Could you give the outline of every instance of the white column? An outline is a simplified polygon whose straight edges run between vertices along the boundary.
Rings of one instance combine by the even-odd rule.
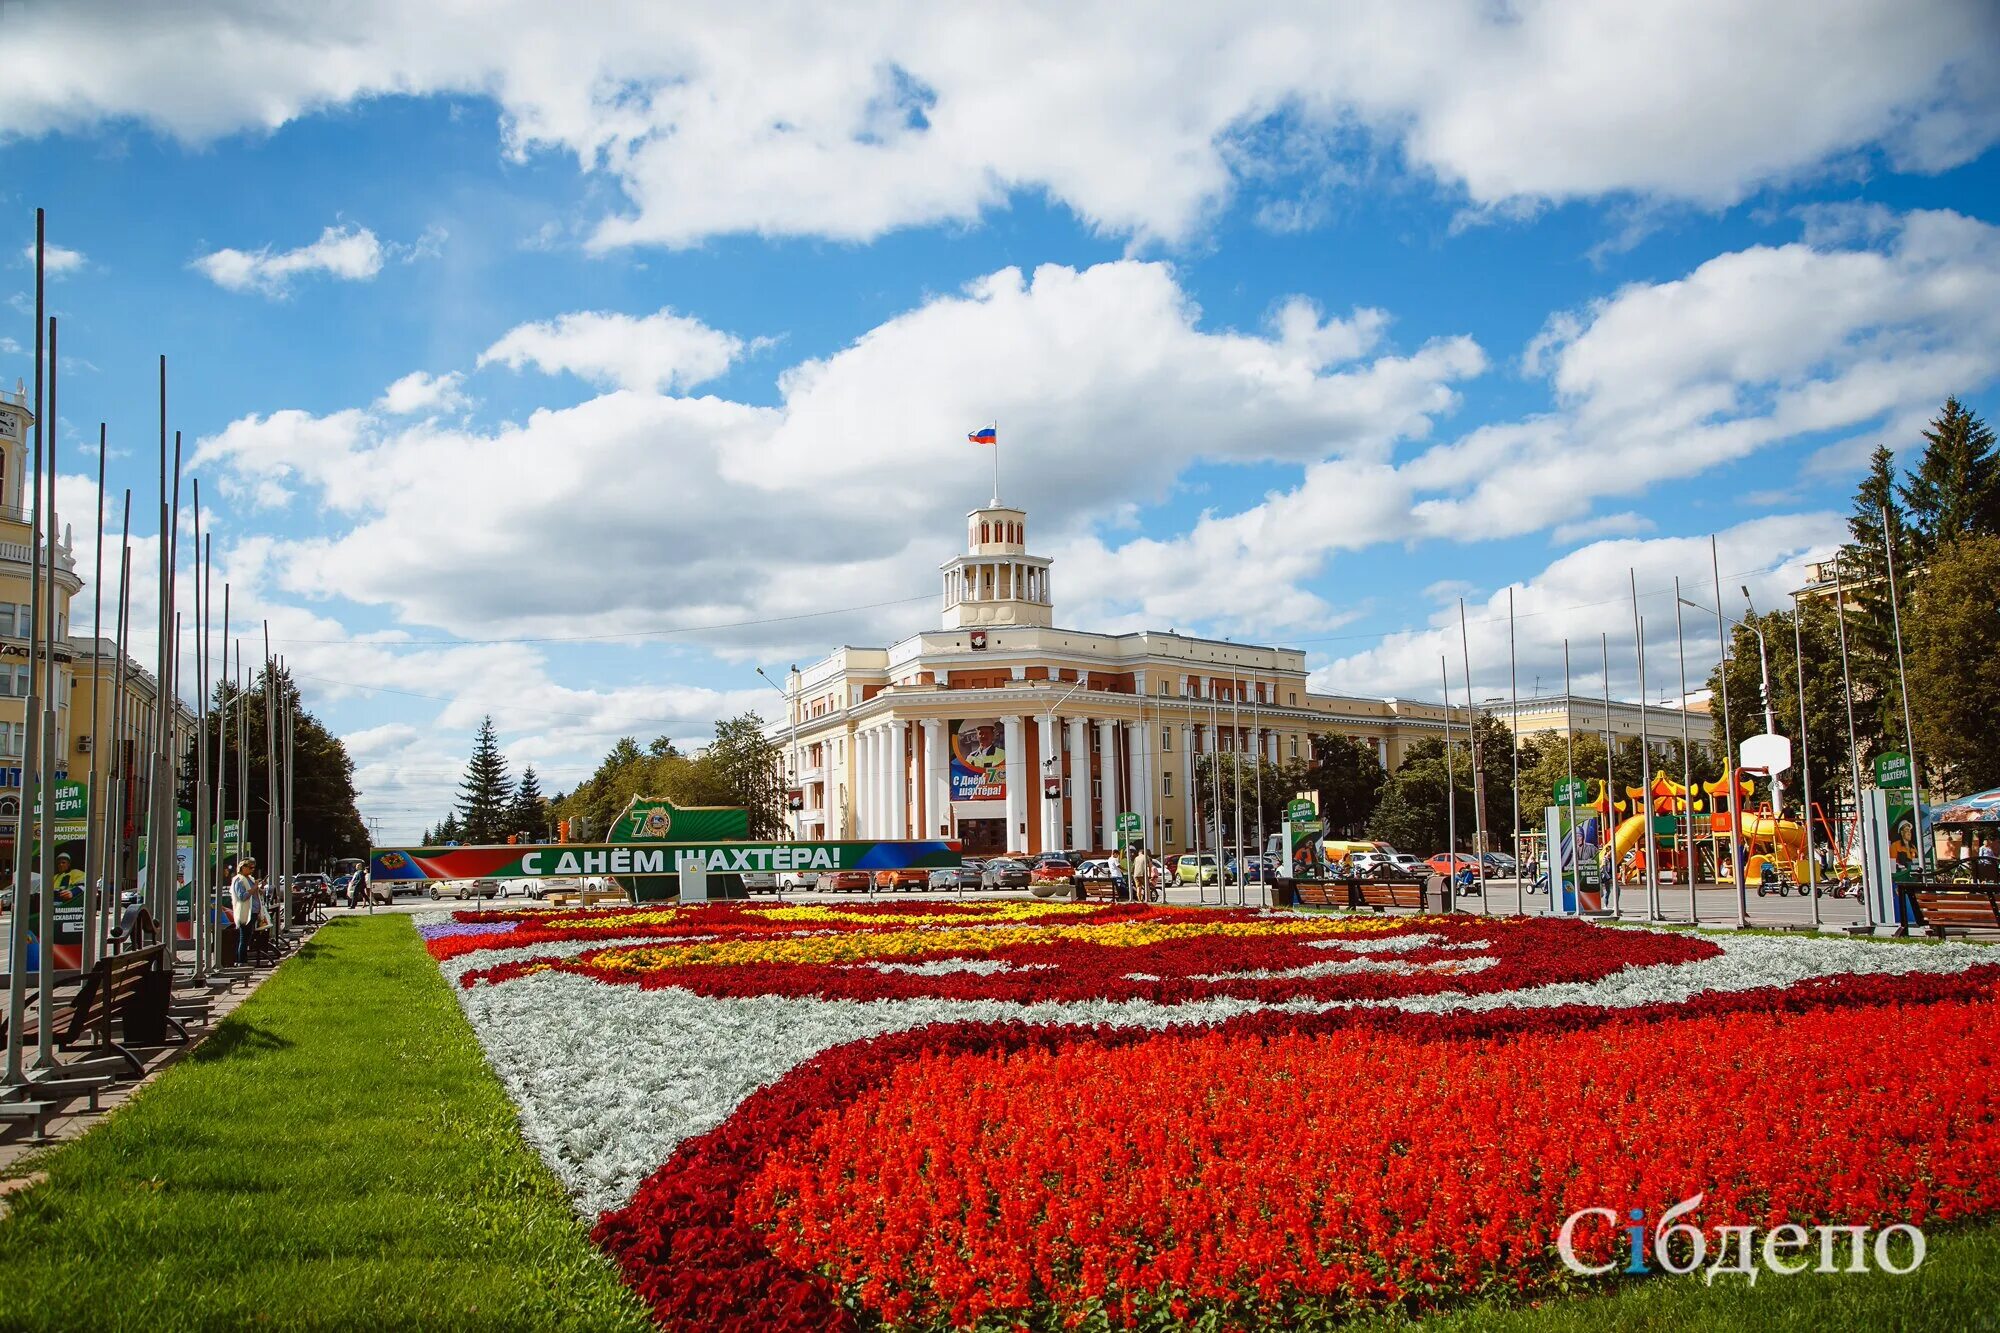
[[[1150,850],[1158,850],[1154,828],[1155,794],[1153,788],[1156,779],[1153,774],[1154,764],[1152,760],[1149,730],[1143,721],[1127,724],[1134,796],[1133,808],[1140,816],[1143,842]]]
[[[1088,722],[1082,718],[1070,718],[1068,722],[1068,748],[1070,768],[1070,850],[1088,850],[1092,841],[1090,834],[1090,767],[1087,730]]]
[[[1267,755],[1269,762],[1276,764],[1281,762],[1281,751],[1280,738],[1277,731],[1273,730],[1267,733],[1268,748]]]
[[[1038,733],[1038,751],[1041,762],[1033,776],[1039,794],[1040,810],[1041,846],[1033,850],[1042,851],[1060,850],[1063,845],[1060,796],[1052,800],[1046,794],[1046,781],[1050,773],[1048,761],[1056,756],[1058,747],[1058,729],[1049,715],[1045,714],[1037,719]]]
[[[1117,748],[1118,726],[1114,720],[1100,720],[1098,724],[1100,752],[1100,767],[1103,783],[1101,820],[1102,848],[1116,849],[1116,815],[1119,810]]]
[[[890,791],[887,734],[886,726],[878,722],[871,730],[872,812],[870,820],[870,837],[881,838],[887,836],[890,816]]]
[[[1386,772],[1389,766],[1389,750],[1386,736],[1377,736],[1376,741],[1378,760]]]
[[[876,733],[872,726],[857,734],[857,756],[860,766],[857,788],[861,795],[858,811],[857,827],[859,836],[865,838],[873,836],[879,809],[879,767],[876,744]]]
[[[1005,754],[1006,812],[1006,841],[1004,845],[1007,850],[1025,849],[1027,839],[1020,829],[1025,820],[1028,775],[1025,760],[1025,728],[1022,716],[1014,715],[1003,718]]]
[[[944,722],[933,719],[923,722],[926,780],[928,795],[925,812],[927,824],[922,836],[929,838],[944,836],[939,829],[950,829],[949,801],[950,795],[948,764],[944,744]]]
[[[906,740],[907,724],[902,721],[892,721],[887,728],[889,751],[888,775],[891,783],[891,798],[889,803],[890,827],[888,838],[899,840],[906,838],[909,818],[909,777]]]
[[[851,738],[848,747],[848,770],[847,777],[850,806],[852,836],[859,838],[866,837],[869,797],[869,771],[867,763],[867,731],[857,729]]]

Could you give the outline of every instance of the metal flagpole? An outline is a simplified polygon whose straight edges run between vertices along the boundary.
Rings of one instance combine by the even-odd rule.
[[[228,884],[223,875],[225,845],[233,853],[234,843],[225,843],[227,820],[228,760],[227,737],[231,699],[228,691],[229,671],[230,585],[225,580],[221,632],[221,659],[218,665],[215,688],[216,699],[215,714],[217,736],[213,817],[215,846],[204,850],[204,855],[213,855],[216,889],[216,966],[223,966],[220,950],[220,925],[229,911]]]
[[[1469,642],[1467,634],[1464,599],[1460,596],[1461,645],[1468,713],[1467,730],[1474,802],[1475,838],[1473,851],[1479,886],[1480,912],[1485,915],[1489,910],[1486,898],[1485,832],[1483,818],[1483,777],[1476,726],[1477,714],[1474,706],[1469,663]]]
[[[1576,835],[1575,781],[1573,743],[1573,699],[1571,685],[1570,650],[1569,640],[1564,638],[1565,684],[1564,688],[1565,708],[1564,746],[1565,750],[1566,787],[1571,849],[1571,863],[1575,871],[1574,893],[1571,899],[1576,914],[1581,915],[1580,893],[1582,881],[1580,859],[1580,841]],[[1560,857],[1558,849],[1550,849],[1551,913],[1557,911],[1558,905],[1554,899]],[[1564,870],[1562,874],[1566,894],[1570,892],[1570,871]]]
[[[61,757],[57,746],[55,698],[59,677],[55,667],[56,586],[53,573],[57,554],[58,513],[56,505],[59,426],[57,387],[59,361],[56,318],[48,318],[47,400],[50,419],[47,435],[46,499],[44,508],[46,549],[42,567],[44,615],[38,632],[42,638],[41,668],[44,676],[41,700],[40,735],[42,775],[37,813],[40,872],[38,972],[38,1000],[44,1020],[38,1023],[37,1066],[48,1069],[57,1063],[54,1044],[55,976],[53,949],[55,930],[54,901],[56,889],[54,863],[55,775]]]
[[[1606,883],[1602,886],[1610,903],[1614,917],[1622,920],[1622,895],[1615,852],[1615,777],[1613,749],[1615,738],[1612,727],[1608,656],[1608,634],[1600,633],[1604,693],[1603,697],[1606,758],[1605,813],[1601,847],[1608,853]]]
[[[1677,826],[1690,898],[1690,924],[1699,924],[1697,879],[1692,834],[1691,741],[1688,712],[1685,643],[1679,577],[1675,576],[1674,582],[1677,650],[1679,662],[1681,731],[1683,746],[1683,790]]]
[[[212,609],[206,594],[204,549],[198,477],[192,480],[194,554],[193,584],[196,630],[194,649],[197,683],[195,714],[195,784],[191,815],[191,832],[194,850],[190,891],[195,976],[198,980],[207,976],[210,917],[207,908],[210,884],[206,861],[208,823],[207,806],[206,688],[207,670],[206,649],[208,622]]]
[[[1628,576],[1633,612],[1641,733],[1640,810],[1636,812],[1642,815],[1647,863],[1646,872],[1647,914],[1649,921],[1660,919],[1657,871],[1657,848],[1652,821],[1652,761],[1647,713],[1644,626],[1639,612],[1635,568],[1628,566]]]
[[[98,780],[101,737],[100,718],[104,689],[101,670],[93,683],[90,722],[90,770],[88,775],[84,857],[85,903],[81,966],[87,971],[94,966],[101,942],[102,892],[99,884],[102,856],[101,839],[92,836],[104,802],[104,784]],[[96,533],[93,581],[92,656],[94,668],[102,660],[97,648],[102,642],[102,605],[105,492],[106,424],[100,421],[99,460],[96,494]]]
[[[1234,796],[1233,805],[1233,822],[1234,858],[1238,893],[1238,907],[1247,905],[1247,890],[1245,885],[1242,838],[1242,822],[1243,808],[1241,786],[1242,768],[1241,759],[1240,709],[1241,679],[1232,677],[1232,742],[1231,746]]]
[[[1900,701],[1910,770],[1912,800],[1919,878],[1927,875],[1930,859],[1925,830],[1918,757],[1914,743],[1900,624],[1899,596],[1894,566],[1892,516],[1885,504],[1882,509],[1886,566],[1892,609],[1892,626],[1895,642]]]
[[[1731,881],[1735,890],[1735,924],[1740,929],[1746,924],[1747,910],[1740,841],[1741,803],[1739,799],[1740,783],[1730,715],[1727,674],[1729,646],[1725,633],[1716,537],[1711,533],[1711,560],[1716,600],[1715,607],[1725,738],[1725,779],[1728,793],[1730,820]]]
[[[1513,831],[1512,848],[1515,865],[1515,915],[1525,915],[1523,868],[1524,864],[1520,812],[1519,731],[1519,709],[1515,625],[1515,589],[1510,585],[1508,590],[1509,622],[1510,719],[1512,816]]]
[[[273,706],[274,684],[272,673],[268,618],[263,623],[264,651],[263,712],[266,768],[266,864],[259,866],[268,886],[283,890],[274,881],[278,862],[277,783]],[[282,901],[280,897],[280,908],[275,925],[280,929],[284,926]],[[270,890],[267,886],[267,902],[270,896]]]
[[[42,581],[39,577],[41,508],[41,474],[43,465],[45,357],[45,214],[36,209],[34,399],[32,489],[29,494],[30,526],[30,604],[28,684],[23,713],[23,756],[20,804],[16,822],[13,866],[14,884],[10,915],[10,957],[5,1082],[16,1086],[23,1081],[21,1034],[25,1010],[31,867],[28,846],[38,792],[40,750],[35,722],[39,708],[39,629]],[[40,1028],[48,1029],[50,1011],[45,1007]]]
[[[1808,721],[1802,649],[1801,610],[1800,598],[1795,590],[1794,596],[1795,677],[1799,696],[1802,791],[1805,859],[1807,867],[1806,892],[1811,904],[1813,925],[1816,931],[1822,924],[1812,826],[1813,803],[1809,761]]]
[[[294,900],[296,841],[296,769],[295,764],[296,708],[288,690],[283,704],[286,726],[284,753],[284,855],[285,859],[286,913],[289,922],[293,921],[295,910]]]
[[[1458,869],[1456,841],[1456,800],[1455,769],[1451,745],[1450,700],[1447,658],[1441,654],[1440,662],[1444,728],[1445,732],[1444,747],[1447,783],[1447,814],[1446,885],[1442,909],[1447,904],[1455,905],[1455,889]]]
[[[1835,561],[1837,614],[1844,700],[1849,747],[1851,790],[1849,809],[1858,831],[1861,783],[1858,743],[1855,724],[1845,616],[1844,589],[1845,572],[1841,557],[1837,556]],[[1871,894],[1872,886],[1868,857],[1861,856],[1863,920],[1871,929],[1875,924]]]
[[[1263,745],[1260,724],[1260,700],[1253,697],[1252,733],[1255,738],[1253,752],[1253,770],[1255,777],[1257,815],[1254,845],[1259,854],[1260,888],[1268,883],[1269,871],[1263,859],[1263,850],[1265,843],[1262,761]],[[1265,896],[1268,903],[1270,896],[1267,889]]]
[[[249,832],[248,811],[248,758],[249,716],[245,677],[244,649],[240,637],[236,641],[236,704],[238,712],[237,784],[238,832],[238,870],[240,874],[242,857],[248,853]]]
[[[110,791],[108,839],[109,863],[106,886],[115,911],[122,908],[126,858],[126,827],[130,817],[128,789],[132,767],[127,755],[127,733],[130,728],[131,707],[126,697],[131,571],[131,491],[125,489],[123,531],[120,549],[120,579],[114,648],[112,721],[113,775]]]

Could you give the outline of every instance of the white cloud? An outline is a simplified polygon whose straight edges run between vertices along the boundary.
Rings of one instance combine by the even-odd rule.
[[[268,245],[252,252],[227,247],[195,259],[192,267],[226,290],[276,296],[284,294],[295,277],[320,272],[346,281],[368,281],[378,274],[383,264],[384,248],[371,229],[348,225],[327,226],[315,242],[290,250],[275,251]]]
[[[1610,536],[1625,536],[1653,531],[1658,526],[1653,519],[1632,510],[1557,525],[1551,536],[1551,543],[1561,545]]]
[[[43,263],[45,273],[51,277],[60,277],[87,267],[87,257],[80,251],[45,242],[43,248]],[[30,265],[35,261],[35,246],[31,243],[23,248],[23,256]]]
[[[14,13],[0,34],[0,124],[37,134],[131,117],[197,141],[383,95],[472,94],[498,102],[510,152],[556,147],[617,178],[630,208],[599,227],[597,244],[685,244],[736,232],[867,239],[897,227],[973,219],[1017,192],[1046,193],[1098,228],[1126,236],[1186,238],[1234,191],[1256,191],[1263,216],[1281,224],[1314,217],[1347,174],[1340,159],[1380,149],[1464,195],[1475,212],[1521,215],[1550,200],[1625,194],[1715,206],[1874,148],[1902,168],[1932,171],[1967,161],[2000,134],[2000,15],[1987,0],[1665,0],[1645,6],[1542,0],[1497,7],[1483,0],[1363,0],[1332,15],[1309,0],[1241,10],[1191,3],[1134,12],[1107,2],[1044,12],[974,7],[915,11],[891,0],[827,10],[605,1],[585,24],[533,0],[498,0],[443,23],[429,6],[272,0],[257,7],[127,6],[109,0],[73,0]]]
[[[464,375],[460,371],[436,375],[419,370],[401,377],[389,386],[375,404],[378,410],[396,416],[453,411],[466,406],[468,400],[462,389]]]
[[[1714,595],[1707,537],[1604,540],[1565,554],[1533,577],[1514,583],[1517,669],[1524,698],[1539,677],[1544,695],[1561,693],[1564,639],[1570,640],[1574,688],[1579,695],[1603,691],[1601,635],[1608,636],[1613,694],[1636,699],[1638,682],[1630,588],[1635,577],[1646,634],[1648,701],[1679,692],[1679,655],[1676,651],[1673,582],[1682,579],[1682,595],[1712,610]],[[1803,582],[1803,563],[1829,553],[1846,536],[1843,518],[1830,512],[1761,517],[1716,534],[1726,615],[1741,616],[1739,585],[1748,584],[1761,610],[1790,605],[1790,593]],[[1458,610],[1455,602],[1434,612],[1426,627],[1394,635],[1313,671],[1313,688],[1372,696],[1438,697],[1440,656],[1447,659],[1455,697],[1464,689]],[[1474,699],[1509,694],[1508,594],[1504,585],[1482,600],[1467,600],[1468,640]],[[1713,616],[1683,609],[1689,687],[1698,688],[1717,659]]]
[[[949,553],[964,509],[986,498],[988,455],[964,442],[965,430],[999,415],[1006,497],[1029,506],[1043,549],[1076,543],[1108,513],[1105,503],[1155,503],[1194,461],[1303,463],[1348,458],[1364,473],[1456,404],[1453,384],[1485,366],[1470,339],[1442,339],[1407,353],[1377,351],[1385,320],[1379,311],[1330,318],[1299,302],[1284,305],[1263,334],[1205,330],[1167,265],[1126,261],[1083,269],[1006,270],[884,322],[836,354],[786,370],[777,407],[621,389],[489,431],[399,422],[373,410],[247,416],[200,443],[195,462],[250,490],[313,488],[321,504],[352,519],[346,536],[292,545],[285,580],[292,591],[390,606],[403,620],[473,635],[618,632],[767,620],[915,596],[913,605],[705,634],[722,651],[877,638],[934,621],[936,562]],[[1058,594],[1071,611],[1088,603],[1096,574],[1079,558]],[[426,578],[408,578],[406,533],[423,530]],[[1173,615],[1209,614],[1198,593]]]
[[[722,375],[744,350],[743,340],[665,308],[644,318],[609,312],[572,312],[552,321],[525,323],[513,328],[479,356],[479,366],[497,362],[517,370],[529,364],[548,374],[568,372],[595,384],[645,391],[685,389]]]

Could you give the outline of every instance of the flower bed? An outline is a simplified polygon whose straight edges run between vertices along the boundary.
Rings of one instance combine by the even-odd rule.
[[[1713,938],[1543,919],[1335,917],[1128,905],[899,903],[892,906],[655,908],[599,913],[459,912],[422,928],[522,1112],[524,1127],[588,1212],[601,1214],[596,1234],[668,1327],[746,1328],[1102,1319],[1119,1326],[1210,1314],[1225,1325],[1437,1304],[1484,1291],[1550,1292],[1578,1283],[1554,1257],[1555,1232],[1577,1208],[1660,1209],[1705,1191],[1704,1224],[1924,1222],[2000,1207],[1995,952],[1975,945],[1895,946],[1840,939]],[[1610,1253],[1611,1232],[1577,1235],[1585,1259]]]

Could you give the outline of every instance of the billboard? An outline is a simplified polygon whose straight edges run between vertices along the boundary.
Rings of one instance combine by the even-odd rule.
[[[1004,729],[997,718],[955,720],[950,723],[950,787],[952,801],[1002,801],[1006,798]]]

